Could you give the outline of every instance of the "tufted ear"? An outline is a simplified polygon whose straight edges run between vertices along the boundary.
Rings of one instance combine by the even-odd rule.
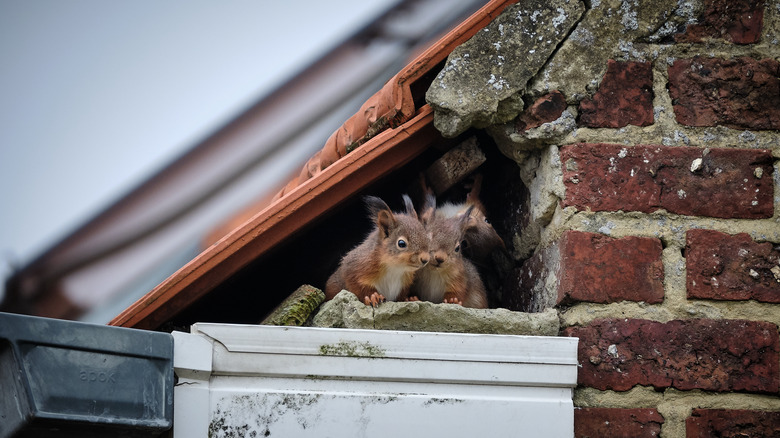
[[[475,206],[471,205],[460,217],[459,226],[463,236],[469,228],[476,227],[476,219],[471,215],[474,210]]]
[[[436,201],[435,196],[432,192],[428,192],[425,197],[425,201],[420,217],[420,221],[426,226],[434,219],[436,207]]]
[[[402,197],[405,206],[406,214],[416,219],[418,218],[417,213],[415,209],[412,201],[410,197],[406,194],[405,193]]]
[[[364,200],[369,211],[370,216],[376,223],[382,237],[384,238],[389,236],[390,230],[396,226],[396,220],[394,214],[383,200],[374,196],[365,196]]]
[[[470,191],[466,197],[466,202],[473,204],[479,203],[479,196],[481,189],[482,175],[478,173],[474,176],[474,180]]]
[[[470,229],[476,229],[478,226],[480,221],[478,215],[478,210],[476,205],[471,205],[463,215],[466,219],[467,223],[465,226],[467,230]]]

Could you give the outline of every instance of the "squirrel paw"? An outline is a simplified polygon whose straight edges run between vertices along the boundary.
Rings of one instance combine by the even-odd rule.
[[[375,292],[371,294],[371,295],[364,298],[364,301],[367,306],[376,307],[380,304],[386,301],[385,297],[382,295],[376,292]]]
[[[460,305],[462,306],[463,304],[461,300],[455,297],[451,297],[453,298],[445,298],[443,301],[443,303],[455,304]]]
[[[404,301],[409,302],[417,302],[421,300],[416,296],[411,296],[406,298],[405,297]]]

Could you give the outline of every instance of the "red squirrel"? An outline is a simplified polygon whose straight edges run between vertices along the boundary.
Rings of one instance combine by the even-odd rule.
[[[437,303],[451,303],[473,308],[487,308],[487,297],[484,285],[476,268],[461,252],[462,243],[469,227],[472,210],[476,207],[470,206],[463,215],[449,217],[439,214],[435,207],[435,197],[430,192],[426,197],[426,205],[421,215],[425,228],[432,234],[431,251],[432,256],[430,262],[416,273],[411,293],[420,299]]]
[[[407,299],[416,272],[428,263],[430,257],[429,250],[430,237],[424,228],[418,217],[411,200],[407,195],[403,195],[406,213],[392,212],[385,202],[378,197],[366,196],[365,200],[371,216],[375,222],[375,227],[362,243],[346,254],[342,259],[338,268],[327,281],[325,291],[327,299],[331,299],[343,289],[350,291],[366,304],[375,306],[386,300],[394,301]]]
[[[476,174],[471,190],[467,195],[464,203],[446,203],[436,208],[436,213],[446,218],[465,215],[466,211],[470,209],[469,220],[465,236],[466,247],[465,251],[468,257],[475,263],[481,266],[491,265],[491,254],[495,249],[505,249],[505,244],[486,217],[486,209],[479,199],[479,194],[481,189],[482,175]],[[421,180],[426,197],[433,194],[431,189],[426,186],[423,176]]]

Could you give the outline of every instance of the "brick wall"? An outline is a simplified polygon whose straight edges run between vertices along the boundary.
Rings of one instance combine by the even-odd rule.
[[[575,128],[551,136],[541,155],[558,166],[552,170],[536,168],[525,184],[533,190],[556,194],[559,202],[534,240],[521,235],[516,241],[532,241],[531,256],[523,261],[508,279],[520,292],[503,297],[506,307],[532,312],[556,306],[564,326],[561,335],[579,337],[579,385],[575,392],[575,427],[577,436],[676,437],[733,436],[780,436],[780,176],[780,48],[777,41],[779,5],[774,2],[703,0],[697,20],[660,41],[633,44],[631,51],[605,60],[597,85],[576,98],[571,90],[554,90],[533,100],[514,123],[490,130],[504,153],[521,161],[538,153],[539,127],[554,129],[565,109],[577,115]]]
[[[425,95],[434,112],[434,124],[445,137],[455,137],[471,127],[486,130],[502,154],[519,164],[519,176],[528,192],[522,208],[504,205],[507,218],[523,217],[520,224],[505,226],[500,210],[495,224],[515,258],[499,288],[501,304],[509,309],[536,312],[554,307],[559,313],[563,336],[579,336],[579,385],[574,393],[576,436],[780,436],[780,111],[780,3],[776,0],[547,0],[515,2],[484,29],[453,52]]]

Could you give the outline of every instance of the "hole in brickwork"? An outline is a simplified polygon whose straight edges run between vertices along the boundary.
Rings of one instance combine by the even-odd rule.
[[[322,289],[344,254],[360,243],[371,230],[373,223],[367,218],[362,195],[374,195],[383,198],[394,211],[403,210],[401,195],[408,192],[418,207],[423,203],[420,193],[416,193],[420,175],[449,150],[476,135],[479,147],[485,154],[486,160],[477,170],[438,196],[438,202],[463,202],[476,172],[484,176],[480,198],[486,209],[487,216],[506,245],[506,251],[495,251],[491,256],[492,262],[477,266],[487,290],[489,308],[506,307],[506,297],[520,293],[514,288],[505,289],[505,277],[518,263],[512,256],[514,235],[519,234],[527,222],[528,191],[520,180],[518,165],[499,152],[492,139],[481,131],[472,130],[455,139],[443,139],[412,161],[374,184],[362,188],[359,193],[327,214],[310,223],[304,230],[289,237],[271,251],[258,258],[167,323],[168,327],[187,327],[195,322],[258,323],[301,284],[310,284]]]
[[[495,250],[486,262],[476,264],[488,292],[490,307],[507,307],[512,298],[521,293],[513,282],[506,283],[506,277],[523,261],[514,259],[515,249],[515,236],[519,236],[528,225],[529,220],[528,207],[530,200],[530,193],[520,177],[520,170],[516,162],[503,155],[489,136],[480,131],[475,131],[478,142],[486,157],[486,161],[475,173],[481,174],[483,179],[480,197],[492,226],[504,242],[505,248]],[[444,199],[456,202],[465,198],[466,194],[465,187],[461,185],[444,194]]]

